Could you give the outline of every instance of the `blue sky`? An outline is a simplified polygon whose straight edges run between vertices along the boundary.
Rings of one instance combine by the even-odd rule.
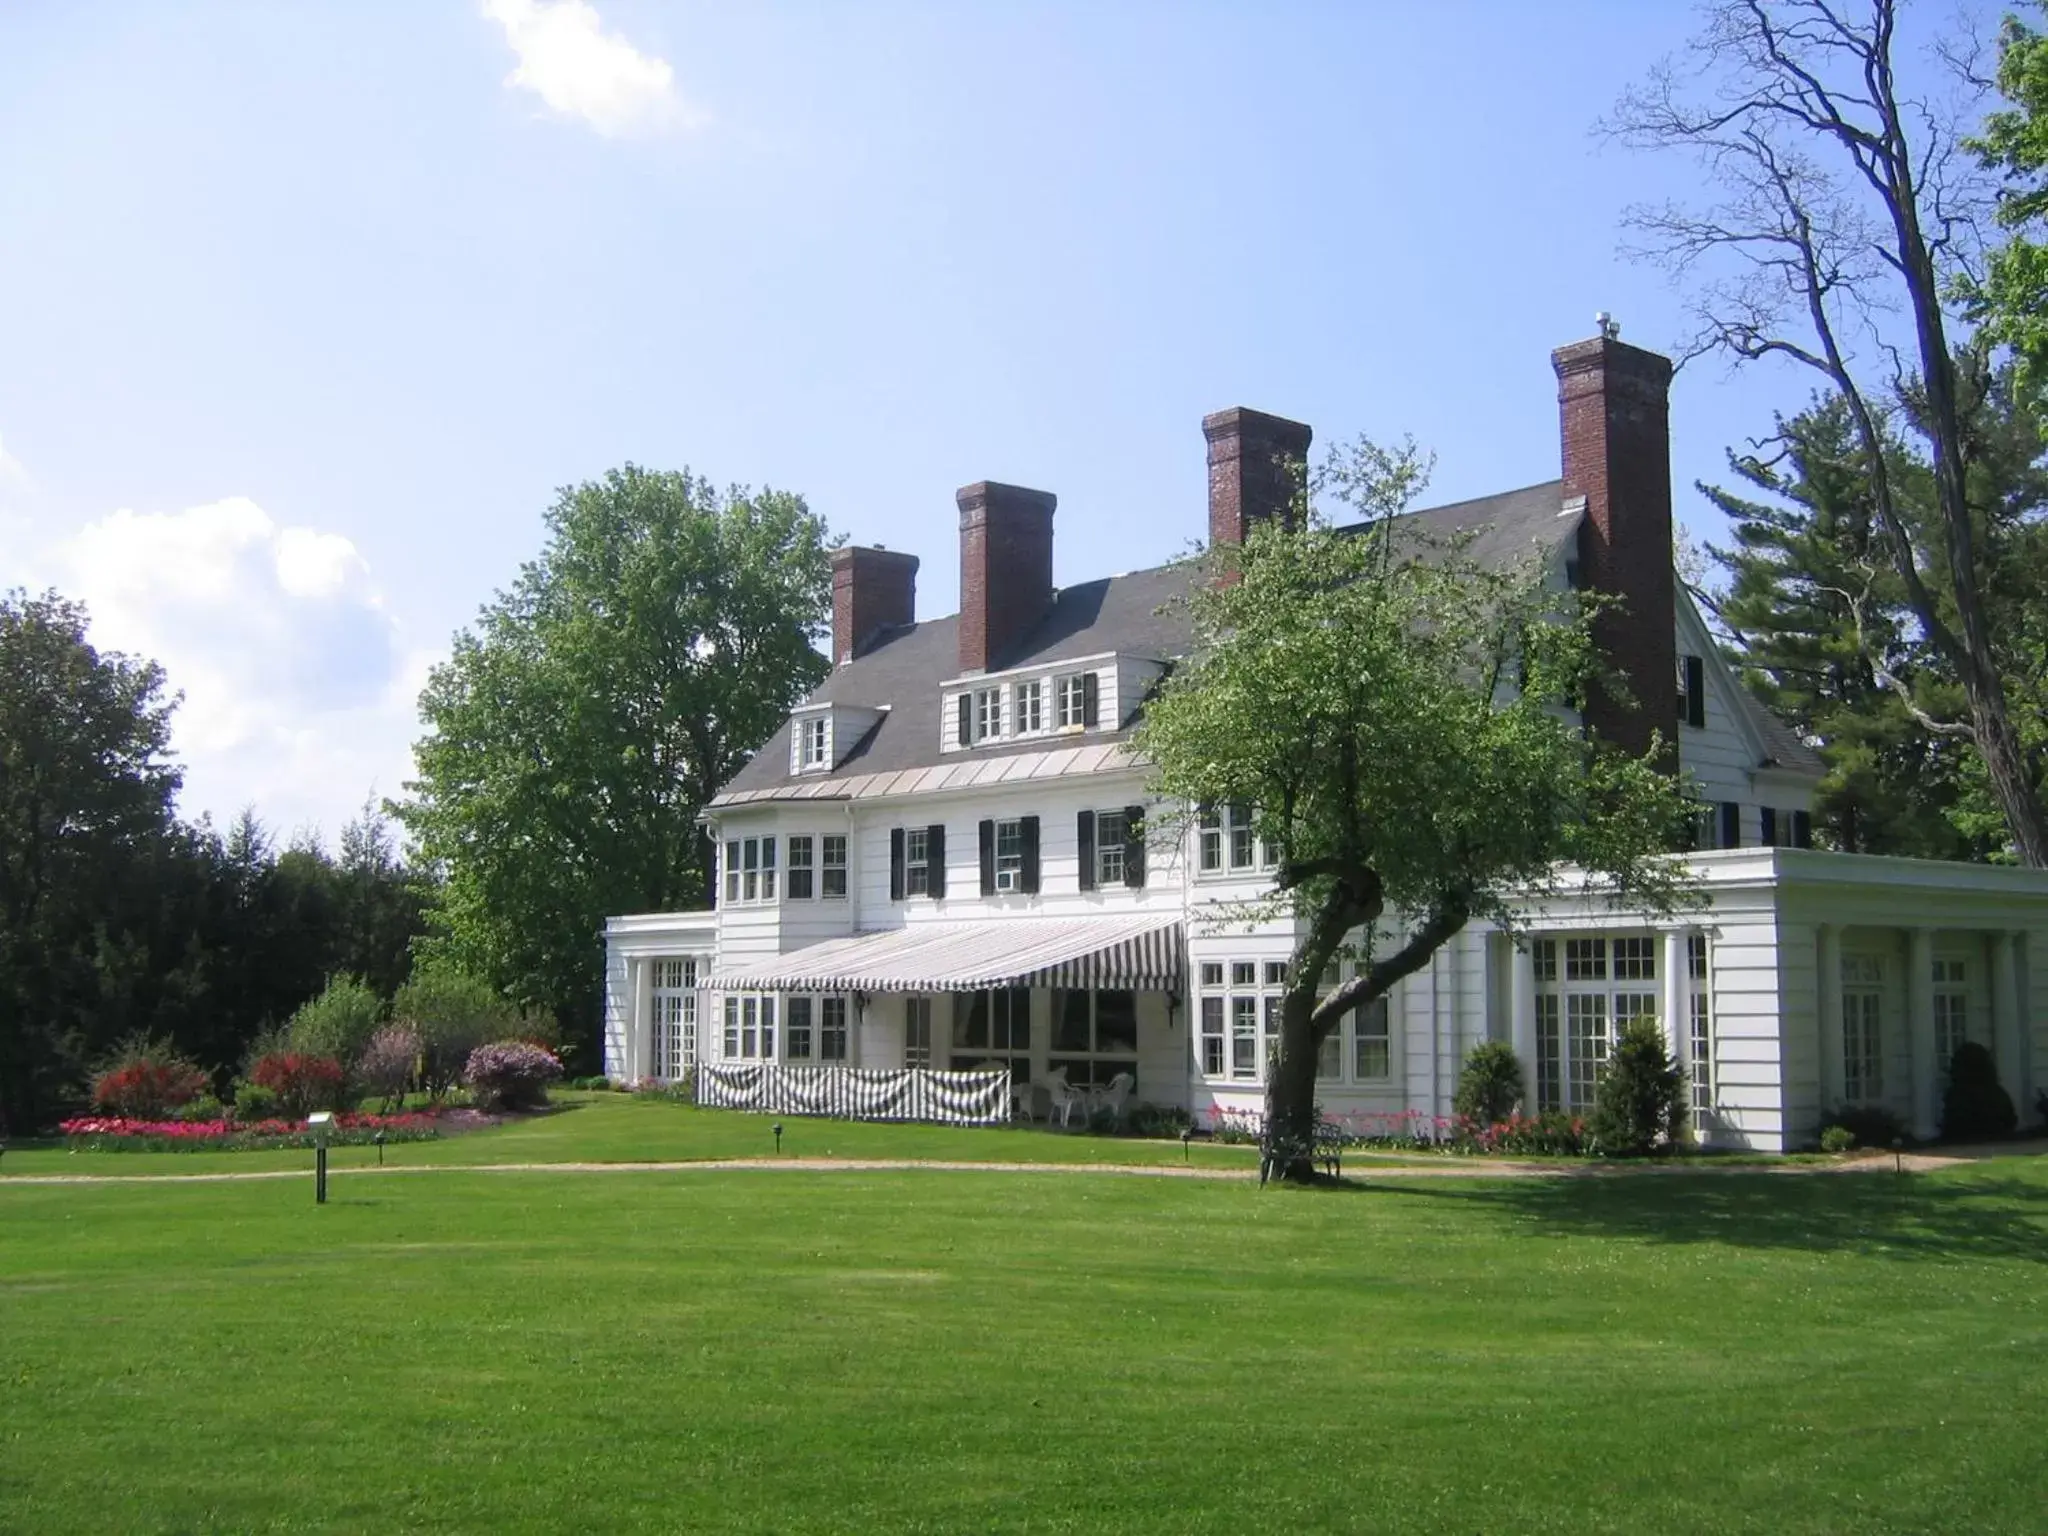
[[[649,0],[414,0],[300,5],[17,1],[0,8],[0,586],[51,583],[91,602],[102,641],[159,656],[184,692],[185,810],[333,830],[368,793],[395,794],[408,771],[417,687],[452,635],[536,550],[552,490],[627,460],[802,491],[839,532],[922,555],[920,612],[951,612],[957,584],[955,487],[989,477],[1056,491],[1056,578],[1068,582],[1157,562],[1204,528],[1202,414],[1242,403],[1311,421],[1321,440],[1409,432],[1440,456],[1432,501],[1527,484],[1558,472],[1551,349],[1613,311],[1630,341],[1663,347],[1684,328],[1680,296],[1616,252],[1626,203],[1692,191],[1690,167],[1600,147],[1589,125],[1694,23],[1681,5],[673,4]],[[1679,514],[1716,537],[1691,483],[1809,391],[1806,379],[1703,364],[1682,373],[1673,398]]]

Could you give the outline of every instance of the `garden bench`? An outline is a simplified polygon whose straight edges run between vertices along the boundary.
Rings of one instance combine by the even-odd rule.
[[[1311,1160],[1320,1166],[1326,1176],[1335,1178],[1341,1175],[1341,1156],[1345,1140],[1343,1129],[1330,1121],[1319,1121],[1314,1130],[1310,1154]],[[1267,1183],[1273,1174],[1289,1157],[1269,1134],[1262,1134],[1260,1142],[1260,1159],[1259,1178],[1262,1186]]]

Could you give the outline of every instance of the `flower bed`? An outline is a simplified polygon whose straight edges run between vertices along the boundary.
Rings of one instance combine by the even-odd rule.
[[[99,1151],[202,1151],[310,1148],[316,1143],[305,1119],[162,1121],[90,1115],[63,1122],[59,1128],[75,1149]],[[368,1145],[381,1136],[385,1144],[433,1139],[447,1131],[466,1129],[489,1123],[491,1118],[470,1109],[383,1115],[355,1113],[338,1114],[327,1139],[330,1146]]]

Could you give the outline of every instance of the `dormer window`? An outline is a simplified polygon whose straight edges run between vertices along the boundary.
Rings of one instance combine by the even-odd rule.
[[[1033,734],[1044,730],[1044,697],[1045,685],[1040,679],[1017,683],[1015,690],[1014,725],[1017,734]]]
[[[808,770],[829,766],[829,721],[823,715],[801,721],[800,768]]]
[[[1056,725],[1063,729],[1091,727],[1096,724],[1098,709],[1098,678],[1095,672],[1063,675],[1056,680]]]
[[[1003,691],[999,686],[977,690],[974,694],[974,737],[977,742],[997,738],[1003,734]]]

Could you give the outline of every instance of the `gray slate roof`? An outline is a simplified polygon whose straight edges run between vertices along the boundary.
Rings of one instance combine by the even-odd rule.
[[[948,759],[941,753],[941,684],[959,675],[957,615],[910,624],[884,634],[856,659],[835,669],[806,702],[889,708],[889,712],[835,768],[830,780],[933,767]],[[1172,600],[1185,596],[1198,568],[1182,561],[1059,589],[1043,620],[994,671],[1110,653],[1169,661],[1184,655],[1192,642],[1187,616]],[[1577,532],[1581,515],[1563,504],[1563,482],[1552,480],[1520,489],[1407,514],[1401,521],[1429,540],[1470,538],[1465,555],[1488,566],[1505,567],[1520,560],[1549,558]],[[791,775],[788,721],[720,793],[750,797],[802,783],[808,795],[826,792],[818,775]],[[1750,700],[1777,760],[1795,766],[1816,761],[1796,736]],[[1041,738],[975,750],[977,761],[1048,750]],[[1089,743],[1104,744],[1125,740],[1136,720],[1129,716],[1114,731],[1090,732]]]

